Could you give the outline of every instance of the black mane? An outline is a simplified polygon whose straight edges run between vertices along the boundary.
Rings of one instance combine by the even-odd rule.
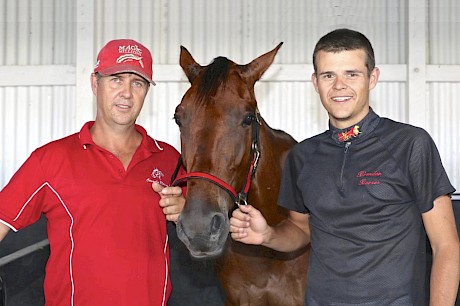
[[[217,90],[220,85],[225,85],[230,68],[231,62],[230,60],[224,57],[216,57],[209,65],[205,67],[204,73],[202,77],[201,82],[198,87],[198,98],[203,99],[207,101],[211,96],[215,95]]]

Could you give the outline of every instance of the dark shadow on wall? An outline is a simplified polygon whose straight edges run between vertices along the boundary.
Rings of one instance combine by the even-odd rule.
[[[49,247],[40,244],[46,237],[46,221],[42,218],[39,222],[17,233],[9,233],[0,246],[0,306],[44,306],[43,287],[44,267],[49,254]],[[171,279],[173,286],[173,291],[167,306],[219,306],[224,305],[224,297],[216,276],[214,260],[195,260],[191,258],[187,250],[177,237],[174,225],[168,223],[168,228],[171,250]],[[454,200],[454,210],[457,222],[457,227],[460,236],[460,200]],[[431,267],[431,251],[428,247],[427,258],[427,267]],[[34,251],[21,253],[22,250],[36,246]],[[456,306],[460,306],[460,292],[457,299]],[[11,254],[17,254],[17,258],[12,259]]]

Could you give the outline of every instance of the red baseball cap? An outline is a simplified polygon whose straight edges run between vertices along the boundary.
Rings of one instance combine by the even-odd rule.
[[[152,78],[152,59],[150,51],[143,45],[131,39],[116,39],[108,42],[100,51],[97,57],[97,61],[93,71],[99,73],[102,75],[111,75],[119,73],[128,72],[134,73],[139,75],[154,85],[156,85]]]

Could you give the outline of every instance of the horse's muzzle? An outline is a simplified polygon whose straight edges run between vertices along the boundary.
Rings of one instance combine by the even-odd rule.
[[[229,231],[229,223],[228,216],[220,212],[214,212],[207,215],[199,215],[189,216],[186,218],[179,217],[176,227],[178,238],[183,242],[190,252],[191,256],[198,258],[206,258],[219,256],[223,251]]]

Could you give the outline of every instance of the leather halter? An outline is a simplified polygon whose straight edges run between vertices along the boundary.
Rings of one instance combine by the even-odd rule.
[[[228,193],[236,205],[247,205],[247,199],[252,179],[255,174],[257,168],[260,155],[259,144],[259,127],[261,124],[259,112],[257,108],[255,115],[256,119],[251,123],[252,127],[251,160],[244,185],[241,191],[238,194],[233,187],[224,181],[211,174],[202,172],[194,172],[186,173],[177,177],[178,172],[182,164],[182,157],[179,158],[178,163],[171,179],[172,183],[171,186],[176,186],[185,181],[192,179],[200,179],[205,180],[214,184],[221,188]]]

